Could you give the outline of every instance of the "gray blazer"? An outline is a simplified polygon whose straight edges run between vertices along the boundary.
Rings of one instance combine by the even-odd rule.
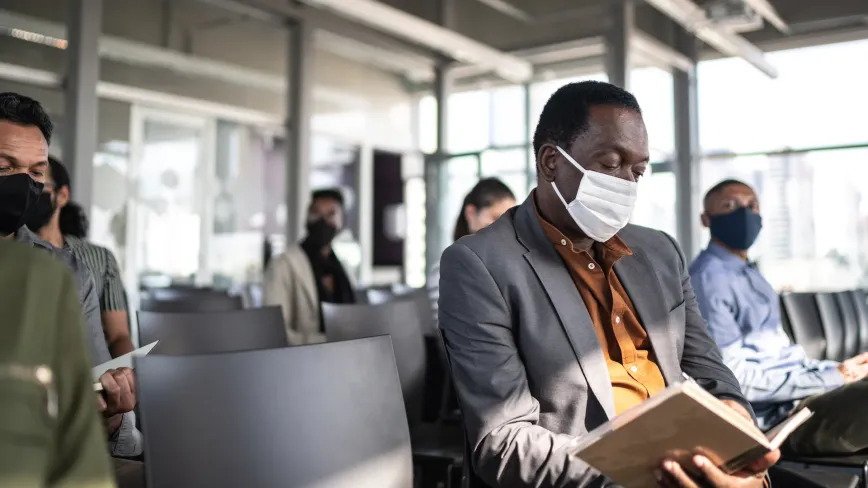
[[[612,483],[580,460],[565,454],[572,441],[615,416],[613,394],[607,367],[591,318],[564,264],[539,224],[531,198],[479,233],[461,239],[445,251],[441,259],[439,319],[464,420],[475,482],[494,487],[612,487]],[[645,327],[667,384],[680,383],[683,371],[719,398],[736,400],[750,410],[731,371],[725,367],[700,314],[689,279],[685,257],[673,239],[660,231],[629,225],[618,234],[633,251],[614,266]]]

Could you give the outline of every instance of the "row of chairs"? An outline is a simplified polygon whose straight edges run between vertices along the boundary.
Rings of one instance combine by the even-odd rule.
[[[819,360],[830,360],[841,361],[868,351],[868,295],[864,289],[836,292],[788,292],[781,295],[781,317],[783,328],[793,342],[802,346],[809,357]],[[856,480],[856,486],[868,488],[868,454],[858,454],[853,456],[820,458],[784,459],[783,465],[801,470],[809,477],[814,473],[846,474]]]
[[[868,352],[868,295],[864,289],[829,293],[814,293],[810,292],[786,293],[781,295],[782,322],[785,330],[794,342],[803,346],[809,356],[815,359],[842,361],[863,352]]]
[[[430,304],[424,291],[416,291],[373,301],[377,304],[341,305],[323,304],[323,317],[329,342],[387,335],[391,337],[403,404],[406,425],[410,435],[416,478],[436,478],[448,487],[460,479],[462,460],[462,434],[459,424],[445,426],[439,420],[440,408],[435,409],[433,417],[425,407],[431,403],[442,404],[442,391],[431,392],[430,373],[432,363],[445,376],[445,356],[440,354],[442,347],[433,355],[426,348],[432,336]],[[286,349],[287,344],[279,307],[240,310],[214,311],[214,303],[222,303],[224,308],[229,308],[226,295],[217,292],[184,290],[179,292],[150,295],[138,314],[139,342],[145,344],[161,341],[150,355],[185,356],[278,348]],[[148,439],[148,414],[142,411],[142,423]],[[295,370],[292,377],[306,374],[301,370]],[[143,397],[142,410],[148,408]]]

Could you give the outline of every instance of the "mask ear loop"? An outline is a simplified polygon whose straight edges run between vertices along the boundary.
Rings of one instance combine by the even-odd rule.
[[[586,170],[577,163],[564,149],[559,146],[555,146],[562,156],[574,166],[581,171],[583,175],[588,171]],[[553,180],[551,183],[556,194],[562,202],[564,206],[568,208],[570,205],[565,199],[559,190],[555,182]]]

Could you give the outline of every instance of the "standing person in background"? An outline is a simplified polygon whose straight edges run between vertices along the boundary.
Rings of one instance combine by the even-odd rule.
[[[338,189],[314,191],[308,211],[307,224],[307,235],[301,243],[289,246],[283,254],[273,257],[265,273],[264,288],[264,305],[279,305],[282,309],[288,341],[292,345],[299,345],[324,342],[325,337],[320,308],[321,302],[344,304],[355,303],[355,292],[347,274],[332,249],[332,241],[344,226],[344,198]]]
[[[99,298],[99,305],[102,328],[106,343],[113,358],[135,350],[130,335],[126,302],[126,296],[118,264],[109,250],[85,241],[81,214],[75,215],[75,209],[65,210],[69,207],[71,190],[69,175],[62,163],[53,157],[49,157],[49,166],[46,176],[46,184],[43,197],[39,199],[34,210],[26,222],[29,229],[39,234],[40,238],[60,249],[65,249],[72,253],[78,262],[92,273],[96,290]],[[65,232],[61,225],[61,216],[65,213],[67,228],[71,233]]]
[[[480,180],[466,196],[454,230],[453,242],[475,233],[491,224],[507,211],[518,204],[514,194],[502,181],[496,178],[486,178]],[[427,285],[428,294],[432,305],[435,323],[437,323],[440,273],[440,266],[438,261],[432,268],[428,276]]]
[[[49,254],[16,242],[0,240],[0,309],[3,313],[3,325],[0,329],[0,433],[0,486],[24,488],[34,487],[109,488],[114,486],[104,442],[104,433],[95,411],[90,364],[81,332],[84,328],[82,311],[75,282],[68,268]]]

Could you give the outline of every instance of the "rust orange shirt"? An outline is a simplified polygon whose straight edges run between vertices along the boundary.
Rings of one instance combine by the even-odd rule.
[[[619,413],[642,402],[665,388],[665,381],[655,359],[649,339],[638,317],[631,301],[613,268],[614,264],[624,256],[631,255],[632,251],[617,235],[605,243],[594,243],[591,254],[576,248],[559,230],[545,220],[537,211],[538,218],[547,236],[552,242],[566,265],[592,320],[606,359],[614,394],[615,412]]]

